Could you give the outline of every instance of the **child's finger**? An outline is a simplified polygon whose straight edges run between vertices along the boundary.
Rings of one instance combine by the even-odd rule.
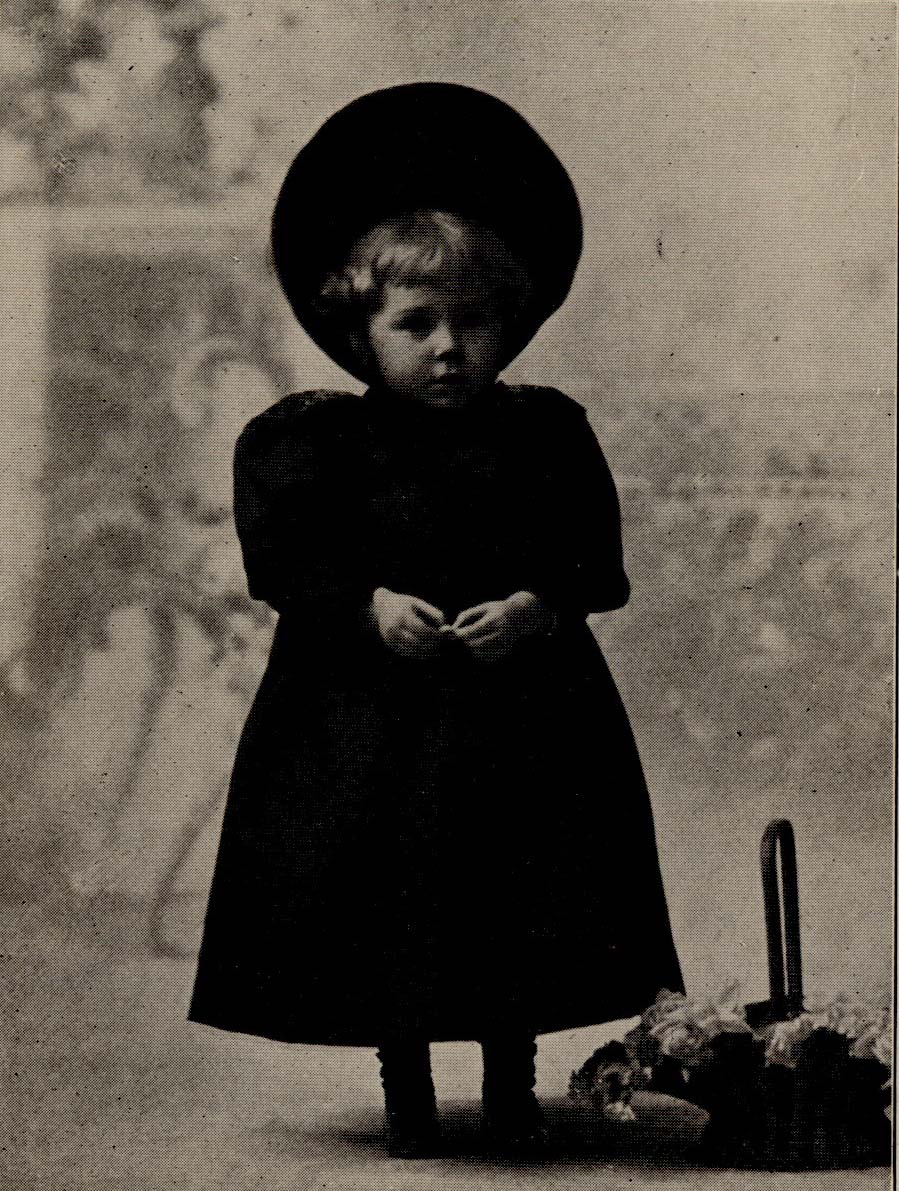
[[[490,631],[490,626],[485,625],[479,621],[474,624],[461,629],[454,628],[454,635],[460,640],[467,644],[486,631]]]
[[[465,640],[471,639],[473,635],[499,631],[502,626],[499,616],[487,613],[462,627],[452,626],[456,635]]]
[[[475,622],[481,619],[489,613],[492,607],[491,603],[484,603],[463,611],[457,617],[452,627],[458,631]]]
[[[416,597],[411,598],[411,608],[419,617],[434,628],[439,628],[445,624],[445,618],[443,613],[439,609]]]

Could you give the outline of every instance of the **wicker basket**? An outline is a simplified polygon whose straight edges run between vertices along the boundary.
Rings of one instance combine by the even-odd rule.
[[[891,1126],[883,1111],[887,1098],[883,1090],[883,1068],[878,1062],[850,1057],[846,1041],[822,1030],[819,1045],[811,1038],[796,1069],[765,1064],[763,1043],[741,1036],[729,1036],[713,1062],[676,1090],[669,1078],[665,1089],[702,1107],[710,1116],[696,1155],[706,1164],[780,1170],[868,1167],[890,1162]]]
[[[702,1160],[717,1165],[788,1169],[850,1168],[890,1163],[892,1129],[884,1111],[890,1098],[884,1087],[884,1067],[875,1060],[852,1057],[848,1039],[822,1028],[806,1039],[795,1069],[765,1062],[765,1042],[751,1034],[726,1034],[712,1042],[713,1060],[675,1090],[677,1075],[669,1068],[654,1078],[654,1085],[693,1101],[710,1114],[700,1147]],[[770,822],[761,842],[761,865],[769,964],[770,1000],[745,1006],[747,1022],[755,1031],[803,1013],[803,1000],[796,851],[792,826],[786,819]],[[780,882],[777,862],[780,853]]]

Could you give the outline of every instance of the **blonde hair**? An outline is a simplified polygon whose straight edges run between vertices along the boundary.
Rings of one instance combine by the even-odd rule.
[[[524,267],[498,236],[486,227],[442,210],[418,209],[376,224],[355,242],[342,268],[327,277],[319,293],[319,311],[333,316],[358,334],[364,319],[378,306],[386,284],[466,289],[480,301],[490,301],[500,314],[506,332],[522,318],[533,299],[533,287]]]

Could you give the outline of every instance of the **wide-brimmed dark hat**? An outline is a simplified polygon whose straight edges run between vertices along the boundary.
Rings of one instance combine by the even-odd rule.
[[[523,117],[499,99],[470,87],[444,83],[414,83],[380,90],[360,97],[333,115],[297,154],[280,189],[272,221],[272,258],[280,283],[300,324],[328,355],[357,378],[368,381],[366,362],[353,350],[345,333],[323,314],[316,301],[326,275],[342,266],[353,243],[376,223],[406,211],[423,208],[442,209],[476,221],[494,231],[526,267],[536,294],[528,315],[508,345],[503,367],[522,350],[544,320],[560,306],[569,291],[582,247],[581,209],[569,176],[549,146]]]

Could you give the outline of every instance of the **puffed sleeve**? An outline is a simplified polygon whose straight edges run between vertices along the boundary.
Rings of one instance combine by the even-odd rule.
[[[548,483],[546,536],[548,565],[543,575],[535,578],[537,593],[554,610],[582,618],[590,613],[607,611],[627,604],[631,588],[624,569],[619,498],[612,474],[582,406],[558,393],[561,401],[554,412],[552,430],[547,436],[548,460],[546,474]]]
[[[250,595],[271,605],[280,613],[300,613],[319,625],[361,624],[378,580],[371,571],[352,480],[351,441],[335,430],[334,418],[309,410],[291,418],[274,416],[269,411],[251,420],[240,434],[234,452],[234,517]]]

